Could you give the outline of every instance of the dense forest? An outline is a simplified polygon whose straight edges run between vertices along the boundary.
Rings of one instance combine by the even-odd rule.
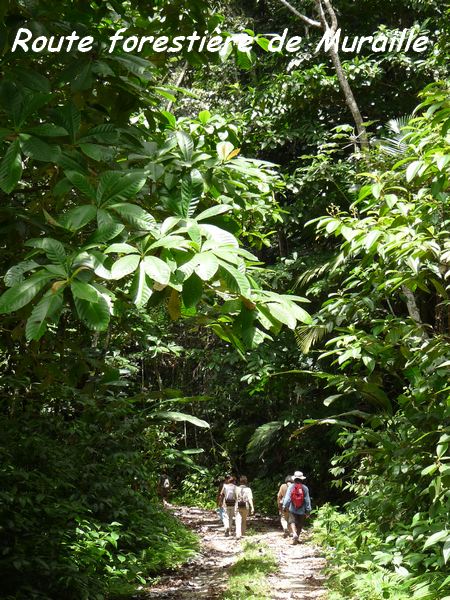
[[[285,475],[300,469],[307,474],[313,502],[312,529],[328,558],[329,600],[450,599],[450,77],[450,9],[439,0],[291,0],[153,0],[2,0],[0,7],[0,314],[0,459],[0,597],[9,600],[92,600],[129,598],[161,572],[187,561],[198,549],[197,537],[163,506],[156,492],[162,472],[171,476],[173,503],[214,508],[219,480],[227,473],[245,474],[251,483],[258,512],[277,513],[276,492]],[[319,41],[339,30],[350,38],[373,36],[357,53]],[[224,42],[220,52],[198,40],[186,42],[193,33]],[[428,40],[420,52],[404,46],[407,36]],[[273,50],[273,34],[286,32],[284,44]],[[287,51],[287,38],[300,37],[296,51]],[[178,36],[185,40],[174,49],[169,43]]]

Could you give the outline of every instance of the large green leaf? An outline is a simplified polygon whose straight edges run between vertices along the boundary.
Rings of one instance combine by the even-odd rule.
[[[97,211],[96,207],[92,205],[81,205],[70,210],[59,218],[59,224],[63,227],[71,231],[76,231],[90,222],[96,217]]]
[[[59,146],[49,144],[38,138],[27,134],[20,134],[20,143],[23,153],[34,160],[38,161],[56,163],[61,152]]]
[[[229,232],[214,225],[201,223],[200,229],[203,234],[208,240],[205,244],[205,249],[211,249],[216,248],[223,245],[229,245],[237,248],[239,244],[237,240],[234,235]]]
[[[225,262],[219,259],[219,263],[223,270],[230,275],[232,279],[235,283],[235,290],[233,291],[237,291],[243,296],[249,298],[251,295],[251,288],[250,283],[245,275],[239,271],[234,267]]]
[[[194,144],[191,136],[183,131],[176,131],[176,137],[177,143],[181,151],[183,157],[186,162],[191,161],[194,147]]]
[[[65,171],[65,175],[69,181],[87,197],[92,200],[95,200],[96,196],[96,192],[89,180],[87,176],[77,171],[70,171]]]
[[[75,279],[71,283],[70,287],[74,298],[77,298],[89,301],[90,302],[98,302],[99,294],[95,287],[89,284]]]
[[[216,257],[212,252],[208,252],[198,254],[195,258],[196,262],[195,272],[203,281],[209,281],[216,273],[218,269],[219,265],[218,261]]]
[[[183,177],[181,185],[181,202],[175,205],[176,210],[174,212],[186,218],[192,217],[194,213],[200,198],[203,192],[203,179],[200,173],[197,169],[193,169],[192,171]]]
[[[81,126],[81,114],[73,102],[62,107],[58,107],[55,111],[55,117],[66,130],[69,134],[72,142],[75,141]]]
[[[18,310],[30,302],[39,292],[53,276],[52,274],[39,272],[31,276],[25,281],[10,288],[3,293],[0,297],[0,314],[13,312]]]
[[[33,260],[27,260],[19,263],[15,265],[8,270],[5,275],[4,280],[6,286],[11,287],[24,281],[24,274],[29,271],[41,266]]]
[[[145,183],[147,177],[143,171],[128,172],[118,171],[106,171],[101,175],[97,191],[97,204],[103,206],[115,202],[115,203],[133,198],[141,190]]]
[[[104,250],[105,254],[113,253],[122,254],[135,254],[139,251],[134,247],[129,244],[125,243],[113,243]]]
[[[111,269],[111,277],[114,279],[120,279],[134,272],[137,268],[140,260],[140,256],[136,254],[129,254],[118,259],[113,265]]]
[[[169,266],[162,260],[156,257],[152,256],[147,256],[142,260],[143,264],[146,274],[154,280],[162,285],[167,285],[169,282],[171,274],[171,270]]]
[[[22,174],[22,164],[19,140],[16,140],[10,144],[7,151],[0,164],[0,187],[5,193],[9,193],[14,189],[21,178]]]
[[[203,290],[203,284],[201,279],[194,273],[183,283],[182,296],[184,305],[188,308],[195,307],[202,298]]]
[[[134,276],[130,292],[133,298],[133,301],[138,308],[145,306],[153,293],[151,287],[151,281],[146,273],[144,265],[142,261],[140,262],[139,267]]]
[[[207,422],[192,415],[187,414],[176,411],[159,411],[151,414],[152,416],[163,420],[175,421],[188,422],[202,428],[209,428],[210,426]]]
[[[295,315],[287,309],[284,305],[273,302],[270,302],[265,305],[275,319],[286,325],[291,329],[295,329],[297,323]]]
[[[50,238],[34,238],[27,241],[25,245],[35,248],[43,250],[46,255],[48,259],[58,264],[64,264],[67,258],[65,250],[63,244],[57,240]]]
[[[98,144],[90,143],[84,143],[79,146],[83,153],[90,158],[96,161],[109,161],[113,158],[115,153],[115,149],[110,147],[103,146]]]
[[[26,133],[31,133],[31,134],[43,137],[60,137],[68,135],[67,129],[51,123],[43,123],[36,126],[26,129]]]
[[[209,208],[203,211],[198,215],[196,216],[196,220],[199,221],[205,220],[209,218],[223,214],[232,210],[232,208],[230,205],[223,204],[217,205]]]
[[[103,296],[99,294],[97,302],[91,302],[75,297],[74,296],[74,301],[77,312],[81,320],[86,324],[88,328],[98,331],[106,330],[108,326],[110,318],[110,311],[108,303]]]
[[[423,549],[430,547],[450,538],[450,530],[444,529],[442,530],[434,533],[426,539],[426,541],[423,547]]]
[[[131,224],[134,228],[145,231],[153,231],[156,225],[156,222],[152,215],[137,205],[126,203],[117,203],[119,204],[109,205],[108,208],[114,211],[125,221]]]
[[[30,316],[27,321],[25,332],[27,340],[39,340],[45,332],[47,328],[47,321],[56,314],[62,306],[63,301],[61,293],[55,293],[51,290],[44,295],[44,296],[34,308]]]

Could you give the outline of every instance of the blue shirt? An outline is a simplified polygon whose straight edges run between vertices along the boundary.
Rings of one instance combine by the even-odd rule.
[[[290,484],[287,491],[286,495],[283,501],[283,508],[285,511],[288,507],[290,512],[297,514],[303,514],[311,512],[311,503],[309,494],[309,490],[307,486],[301,483],[304,493],[304,502],[300,508],[296,508],[293,504],[290,499],[294,484]]]

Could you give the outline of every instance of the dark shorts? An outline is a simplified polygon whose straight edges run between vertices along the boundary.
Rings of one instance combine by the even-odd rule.
[[[291,512],[289,512],[289,521],[288,519],[289,524],[295,524],[296,530],[297,528],[297,534],[301,532],[305,525],[305,521],[306,519],[305,514],[298,514]]]

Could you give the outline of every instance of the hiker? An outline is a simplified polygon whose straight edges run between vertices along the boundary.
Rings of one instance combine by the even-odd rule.
[[[239,485],[236,490],[235,517],[236,539],[240,539],[244,535],[245,535],[247,523],[247,517],[254,512],[253,498],[252,491],[248,485],[248,481],[246,476],[240,476]]]
[[[297,471],[292,476],[293,482],[289,486],[283,501],[283,510],[289,509],[289,524],[291,528],[293,540],[293,544],[298,544],[299,535],[304,527],[306,518],[309,517],[311,510],[311,505],[308,487],[302,483],[306,478],[301,471]]]
[[[216,485],[218,485],[217,491],[216,502],[218,508],[216,510],[217,516],[218,514],[219,519],[222,523],[223,525],[223,520],[225,511],[222,505],[221,498],[221,493],[223,486],[226,481],[226,478],[220,478],[222,479],[216,481]]]
[[[163,473],[160,477],[158,484],[158,495],[162,498],[163,504],[165,507],[168,502],[167,501],[171,487],[170,480],[167,474]]]
[[[225,536],[229,536],[232,521],[235,514],[236,494],[236,487],[235,482],[236,480],[234,476],[230,475],[226,479],[219,496],[219,504],[224,509],[223,514],[223,520]]]
[[[283,529],[283,534],[285,538],[289,536],[288,520],[289,514],[288,510],[283,509],[283,501],[286,495],[289,485],[293,481],[291,474],[285,477],[285,481],[280,487],[277,496],[277,503],[279,511],[281,525]]]

